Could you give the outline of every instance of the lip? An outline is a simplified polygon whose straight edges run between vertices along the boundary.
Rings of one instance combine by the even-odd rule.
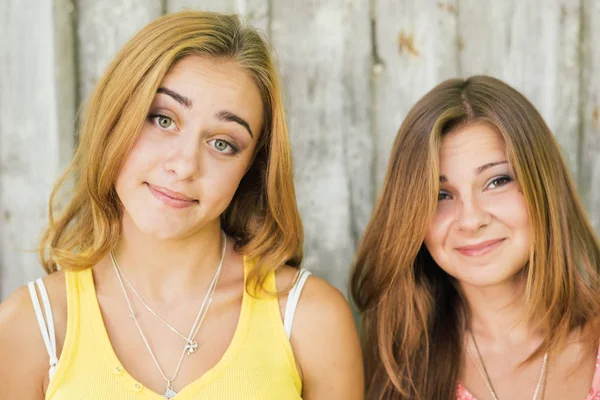
[[[485,254],[496,248],[499,245],[506,239],[502,238],[500,239],[496,239],[484,241],[473,245],[464,246],[455,248],[458,252],[464,255],[473,257],[474,256],[480,256]]]
[[[198,203],[198,201],[183,194],[163,187],[157,186],[152,185],[146,182],[148,188],[152,195],[164,204],[170,207],[175,208],[186,208],[194,205]]]

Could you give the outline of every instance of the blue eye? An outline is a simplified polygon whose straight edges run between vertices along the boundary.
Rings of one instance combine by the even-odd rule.
[[[501,177],[497,177],[490,181],[489,185],[488,183],[488,188],[495,188],[503,186],[513,181],[512,177],[506,176],[499,176]]]

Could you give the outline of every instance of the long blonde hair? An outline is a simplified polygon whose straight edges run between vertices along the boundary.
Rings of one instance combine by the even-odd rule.
[[[280,85],[271,49],[256,30],[243,24],[237,16],[205,12],[187,11],[164,16],[151,23],[134,36],[118,54],[97,85],[86,108],[80,127],[80,141],[73,161],[52,192],[49,207],[49,224],[41,239],[40,256],[46,272],[56,271],[57,267],[73,270],[88,268],[97,263],[118,241],[121,231],[122,206],[114,188],[116,177],[142,126],[161,81],[174,63],[190,54],[236,61],[252,78],[262,97],[265,121],[251,166],[241,182],[230,205],[221,217],[222,229],[234,239],[240,252],[255,261],[253,273],[261,285],[268,272],[284,264],[298,266],[302,259],[303,232],[295,197],[290,144]],[[68,188],[72,176],[75,180],[73,192],[68,202],[57,216],[58,194]]]
[[[595,322],[600,314],[600,244],[577,194],[556,141],[537,110],[523,95],[499,80],[484,76],[476,76],[465,80],[454,79],[443,82],[428,93],[410,110],[396,137],[382,193],[359,247],[352,279],[352,295],[363,316],[362,323],[367,379],[367,399],[455,399],[463,348],[463,332],[469,316],[464,302],[450,277],[434,261],[422,243],[437,208],[439,185],[439,146],[443,135],[450,130],[478,121],[493,127],[504,139],[508,159],[514,170],[527,204],[533,232],[530,260],[524,272],[526,276],[526,320],[534,316],[547,334],[544,342],[530,358],[559,348],[572,330],[581,327],[592,327],[590,339],[597,340],[598,332]]]

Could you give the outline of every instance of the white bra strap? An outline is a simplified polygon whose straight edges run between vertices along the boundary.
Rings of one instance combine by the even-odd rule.
[[[39,277],[35,282],[40,292],[45,314],[45,320],[42,311],[37,293],[35,287],[34,282],[29,282],[28,285],[30,295],[33,305],[37,320],[49,357],[49,362],[50,366],[49,373],[50,380],[55,372],[58,361],[56,354],[56,344],[54,323],[48,295],[44,283]]]
[[[303,269],[299,271],[299,275],[297,281],[290,291],[288,297],[285,311],[284,322],[284,326],[288,340],[291,335],[293,321],[297,305],[302,291],[305,283],[307,279],[311,273],[307,270]]]

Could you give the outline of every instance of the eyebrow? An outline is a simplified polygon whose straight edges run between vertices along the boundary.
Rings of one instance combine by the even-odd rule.
[[[161,93],[169,96],[179,103],[187,108],[191,108],[192,106],[192,101],[188,98],[173,91],[173,90],[163,87],[161,87],[157,89],[157,93]]]
[[[488,163],[479,167],[475,170],[476,174],[479,174],[488,169],[495,166],[508,163],[508,161],[504,160],[502,161],[500,161]]]
[[[255,137],[254,136],[252,132],[248,123],[242,118],[228,111],[221,111],[216,114],[216,115],[220,120],[238,123],[240,125],[244,127],[248,132],[253,139]]]
[[[499,165],[506,164],[509,162],[505,160],[502,161],[499,161],[488,163],[476,168],[475,171],[476,175],[477,175],[490,168]],[[440,182],[443,183],[447,182],[447,180],[446,176],[442,175],[440,177]]]
[[[223,121],[234,122],[238,123],[246,129],[252,138],[254,138],[254,136],[249,125],[247,121],[233,113],[228,111],[221,111],[216,114],[217,118]],[[191,108],[193,104],[191,100],[183,95],[179,94],[172,90],[164,87],[157,88],[157,93],[165,94],[169,96],[179,103],[187,108]]]

